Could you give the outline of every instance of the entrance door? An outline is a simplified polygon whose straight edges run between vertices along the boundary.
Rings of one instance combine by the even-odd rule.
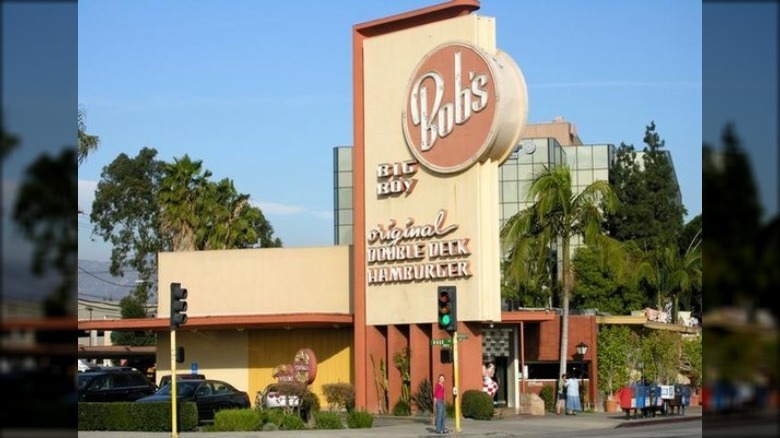
[[[498,391],[495,399],[498,405],[503,407],[507,406],[509,374],[509,361],[507,356],[502,356],[493,358],[496,370],[494,378],[498,385]]]

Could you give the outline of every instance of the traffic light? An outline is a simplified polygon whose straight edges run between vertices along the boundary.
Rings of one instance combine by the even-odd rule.
[[[176,362],[180,364],[185,362],[185,350],[183,346],[178,346],[176,350],[175,359],[176,357]]]
[[[453,332],[457,331],[456,290],[455,286],[438,286],[438,328]]]
[[[181,283],[171,283],[170,288],[170,325],[171,329],[175,329],[186,323],[187,319],[186,311],[187,309],[187,289],[181,287]]]
[[[451,363],[453,362],[453,358],[452,349],[447,347],[446,348],[442,348],[440,351],[440,362],[444,364],[447,363]]]

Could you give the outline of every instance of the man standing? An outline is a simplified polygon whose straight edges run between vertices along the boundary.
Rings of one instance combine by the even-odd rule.
[[[444,384],[445,378],[443,374],[440,374],[437,382],[434,388],[434,400],[436,420],[435,423],[435,429],[436,433],[442,434],[450,432],[445,428],[446,410],[445,397],[446,393]]]

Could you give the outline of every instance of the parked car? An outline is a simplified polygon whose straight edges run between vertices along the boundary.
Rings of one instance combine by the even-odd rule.
[[[177,382],[182,379],[193,379],[202,380],[206,379],[205,375],[201,374],[181,373],[177,373]],[[170,383],[171,377],[170,375],[165,375],[160,378],[159,389]]]
[[[287,396],[279,393],[277,383],[271,383],[264,390],[257,394],[257,398],[261,407],[268,408],[298,407],[300,402],[299,397],[297,396]]]
[[[142,372],[132,367],[96,367],[90,370],[78,372],[78,400],[82,402],[131,402],[154,393],[157,389],[154,383],[148,380]]]
[[[200,423],[212,421],[216,412],[223,409],[237,409],[250,407],[250,401],[247,393],[238,389],[223,381],[208,379],[177,379],[176,384],[177,402],[195,401],[198,409],[198,418]],[[171,402],[171,387],[170,383],[161,388],[152,395],[138,399],[136,402],[146,403],[151,402]]]

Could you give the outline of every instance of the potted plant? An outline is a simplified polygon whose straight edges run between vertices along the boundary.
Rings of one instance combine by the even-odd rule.
[[[606,394],[604,408],[606,412],[615,412],[619,410],[618,401],[615,397],[615,393],[622,387],[627,385],[629,381],[629,368],[625,360],[629,357],[635,340],[633,334],[627,326],[603,326],[599,328],[597,353],[598,359],[598,385],[601,392]]]

